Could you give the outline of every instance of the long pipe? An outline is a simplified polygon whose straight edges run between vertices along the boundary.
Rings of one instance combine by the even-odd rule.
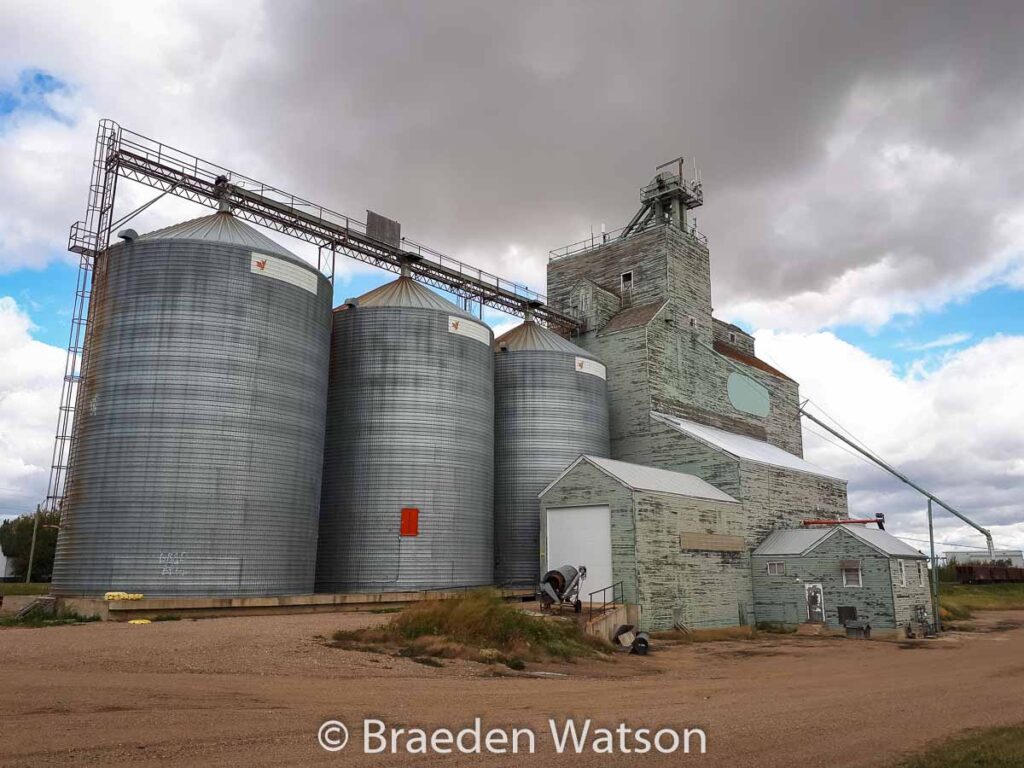
[[[942,507],[961,520],[977,530],[985,536],[990,557],[994,557],[994,546],[991,532],[973,521],[934,495],[912,481],[900,472],[870,452],[855,443],[805,410],[804,405],[800,405],[799,413],[817,424],[902,481]]]

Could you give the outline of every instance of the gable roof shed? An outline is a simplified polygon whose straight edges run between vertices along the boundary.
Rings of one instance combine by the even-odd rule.
[[[645,491],[698,498],[731,503],[739,503],[736,499],[703,480],[693,475],[587,455],[582,455],[573,462],[551,483],[538,496],[542,497],[582,462],[588,463],[623,485],[635,491]]]

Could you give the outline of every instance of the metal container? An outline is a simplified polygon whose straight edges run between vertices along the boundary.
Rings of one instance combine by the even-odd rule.
[[[471,587],[493,583],[493,375],[492,332],[485,325],[429,289],[404,276],[338,308],[334,315],[316,589],[322,592],[387,592]]]
[[[52,592],[61,595],[99,595],[109,590],[142,593],[148,597],[310,594],[313,586],[330,338],[331,285],[317,270],[228,213],[219,213],[118,243],[97,258],[84,381],[78,394],[72,458],[55,561]]]
[[[495,580],[498,585],[535,588],[541,575],[539,554],[540,504],[538,494],[581,454],[605,457],[609,455],[609,421],[605,368],[593,355],[529,319],[495,341]]]

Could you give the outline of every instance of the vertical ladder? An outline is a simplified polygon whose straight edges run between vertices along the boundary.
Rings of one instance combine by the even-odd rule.
[[[75,450],[75,412],[78,393],[85,376],[87,353],[91,331],[89,311],[95,261],[109,242],[117,180],[116,152],[120,138],[120,129],[112,120],[102,120],[99,125],[94,153],[85,220],[73,225],[70,232],[68,250],[80,255],[74,304],[71,323],[46,502],[48,511],[63,511],[63,501],[73,466]]]

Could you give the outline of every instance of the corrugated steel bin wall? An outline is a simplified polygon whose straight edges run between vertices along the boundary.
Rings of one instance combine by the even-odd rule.
[[[218,596],[310,593],[313,586],[329,350],[331,285],[309,265],[293,262],[316,273],[316,292],[253,271],[251,249],[222,243],[142,240],[114,246],[97,260],[87,384],[78,395],[75,462],[68,486],[54,572],[53,593],[91,595],[115,589],[155,596]]]
[[[410,307],[359,306],[335,311],[328,404],[328,419],[317,570],[317,592],[367,591],[378,592],[471,587],[493,583],[493,355],[490,344],[449,331],[449,312]],[[419,535],[400,536],[401,510],[419,509]]]
[[[540,502],[537,495],[581,454],[609,456],[609,428],[606,380],[599,376],[576,371],[576,355],[557,350],[496,351],[495,388],[495,580],[498,585],[536,587],[539,581],[539,556]]]

